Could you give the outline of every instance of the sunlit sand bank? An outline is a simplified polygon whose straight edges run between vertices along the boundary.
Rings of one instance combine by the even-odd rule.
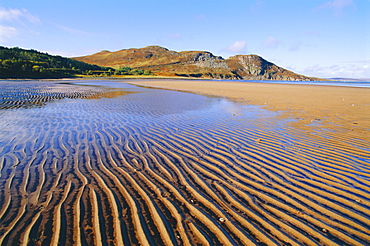
[[[324,116],[318,108],[311,111],[301,102],[301,106],[291,105],[292,111],[286,111],[288,93],[278,101],[267,88],[262,89],[271,95],[250,98],[240,90],[227,92],[227,88],[212,91],[206,83],[186,88],[178,83],[176,90],[190,90],[202,94],[227,96],[240,102],[264,105],[265,99],[269,110],[217,98],[164,90],[138,88],[122,83],[110,83],[111,88],[102,86],[108,82],[102,81],[93,86],[85,81],[83,85],[58,84],[54,82],[27,82],[21,86],[10,83],[1,85],[0,117],[0,245],[253,245],[370,245],[370,167],[369,143],[366,139],[366,120],[364,115],[343,116],[337,121],[328,115],[321,123],[302,120],[292,121],[312,114],[314,120]],[[323,122],[334,127],[343,121],[349,121],[356,118],[356,129],[351,132],[350,123],[331,130],[320,130]],[[176,86],[172,81],[137,82],[143,85],[167,87]],[[367,106],[354,91],[355,96],[347,95],[346,100],[350,100],[361,109]],[[361,138],[349,138],[350,134],[356,134]],[[297,95],[292,88],[291,96]]]
[[[193,80],[138,80],[129,82],[133,84],[158,88],[172,89],[197,93],[201,94],[224,97],[245,103],[264,106],[268,109],[276,111],[281,111],[283,117],[289,117],[297,120],[295,126],[319,125],[329,129],[339,130],[340,133],[353,132],[359,137],[370,140],[370,104],[370,88],[362,88],[331,86],[282,84],[251,83],[211,81]]]

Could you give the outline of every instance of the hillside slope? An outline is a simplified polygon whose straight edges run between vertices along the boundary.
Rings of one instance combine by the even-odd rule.
[[[159,46],[148,46],[148,47],[136,49],[137,48],[125,49],[114,52],[104,51],[91,55],[73,58],[73,59],[91,64],[116,68],[123,67],[129,67],[148,70],[157,75],[172,76],[197,77],[205,78],[228,79],[263,80],[289,80],[294,81],[303,80],[307,81],[314,80],[318,78],[312,78],[297,74],[293,72],[280,67],[256,55],[238,55],[225,59],[219,56],[216,56],[209,52],[203,51],[184,51],[180,52],[172,51]]]
[[[34,50],[29,50],[16,47],[10,48],[0,46],[0,78],[55,78],[72,77],[77,74],[81,74],[89,70],[101,70],[108,69],[95,65],[93,65],[72,59],[59,56],[51,55]]]

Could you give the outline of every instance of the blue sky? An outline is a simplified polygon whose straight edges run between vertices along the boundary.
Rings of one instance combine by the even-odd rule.
[[[227,0],[222,1],[208,0],[152,0],[148,1],[130,0],[65,0],[61,1],[45,0],[2,0],[0,7],[0,46],[30,48],[54,54],[70,57],[90,54],[105,50],[113,51],[130,48],[139,48],[151,45],[159,45],[175,51],[194,50],[205,50],[225,58],[238,54],[257,54],[278,65],[308,76],[331,77],[370,78],[370,0]]]

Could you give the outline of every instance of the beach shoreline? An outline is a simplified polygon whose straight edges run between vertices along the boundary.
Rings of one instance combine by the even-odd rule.
[[[176,80],[132,80],[123,82],[135,85],[159,89],[166,89],[194,93],[209,96],[225,97],[231,100],[246,104],[258,105],[268,110],[279,112],[282,119],[290,119],[292,125],[301,129],[308,130],[315,128],[324,128],[334,132],[353,136],[366,141],[370,141],[370,115],[367,113],[370,112],[370,88],[364,88],[318,85],[282,84],[245,82],[223,81],[210,81],[190,80],[186,81]]]

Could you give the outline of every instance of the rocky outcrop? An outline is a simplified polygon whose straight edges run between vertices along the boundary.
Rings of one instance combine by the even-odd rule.
[[[214,60],[219,60],[223,61],[224,59],[220,56],[214,56],[212,53],[203,51],[187,51],[183,52],[178,53],[183,56],[185,60],[189,61],[190,62],[198,62]]]
[[[312,78],[300,75],[280,67],[268,61],[257,55],[238,55],[225,59],[220,56],[214,56],[211,52],[203,51],[184,51],[180,52],[172,51],[159,46],[148,46],[148,47],[137,49],[125,49],[114,52],[104,51],[88,56],[73,58],[80,61],[101,66],[117,68],[122,67],[129,67],[149,70],[158,75],[192,77],[222,79],[266,80],[289,80],[293,81],[302,80],[317,80],[317,78]]]
[[[226,60],[231,71],[239,75],[242,79],[249,80],[275,80],[306,81],[314,80],[314,78],[310,78],[302,75],[297,74],[285,69],[278,66],[266,60],[259,56],[255,55],[238,55],[229,58]]]

